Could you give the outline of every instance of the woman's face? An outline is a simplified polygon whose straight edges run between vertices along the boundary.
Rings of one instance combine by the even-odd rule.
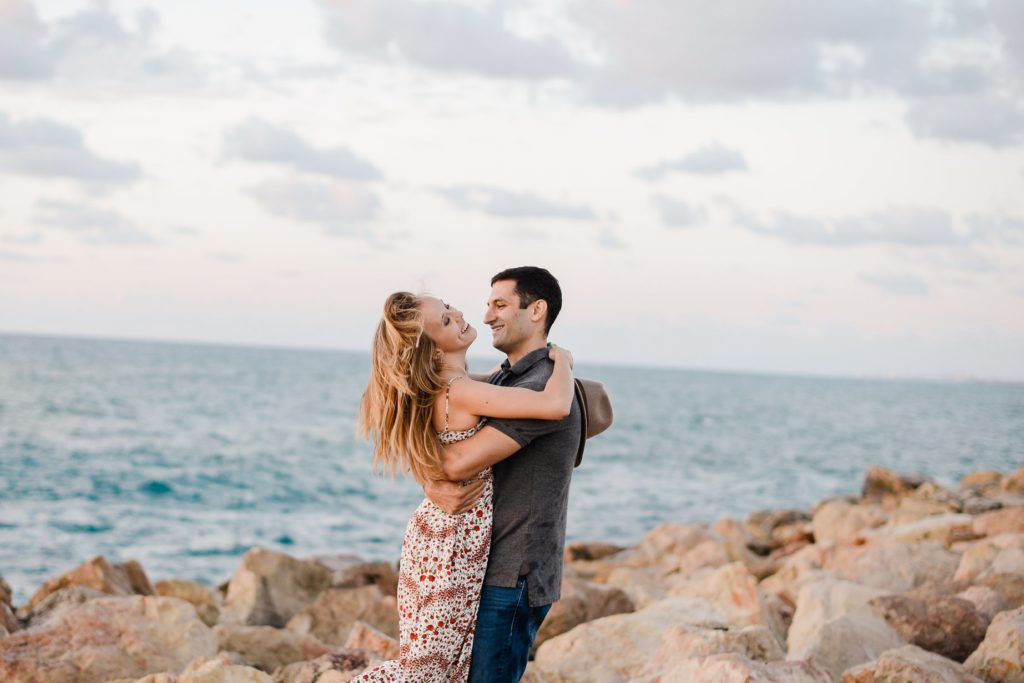
[[[435,344],[440,351],[445,352],[459,351],[468,348],[477,337],[477,331],[464,318],[462,312],[435,297],[423,296],[420,306],[424,321],[424,332]]]

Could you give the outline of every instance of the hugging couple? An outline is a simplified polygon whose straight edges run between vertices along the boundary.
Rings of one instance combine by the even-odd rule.
[[[493,277],[484,321],[492,330],[492,344],[508,357],[487,376],[468,373],[465,353],[478,335],[460,311],[436,297],[399,292],[388,297],[373,342],[371,376],[360,407],[360,431],[374,442],[375,467],[412,474],[423,486],[426,497],[409,520],[401,554],[398,593],[400,659],[383,663],[353,680],[365,682],[516,682],[521,678],[537,630],[560,593],[569,481],[586,437],[604,429],[611,420],[610,405],[598,384],[574,385],[571,353],[546,341],[563,300],[558,281],[544,268],[528,266],[504,270]]]

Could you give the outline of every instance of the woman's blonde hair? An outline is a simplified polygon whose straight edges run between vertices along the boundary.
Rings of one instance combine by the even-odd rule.
[[[440,365],[435,358],[435,343],[425,335],[419,297],[408,292],[395,292],[388,297],[373,341],[370,379],[361,401],[358,428],[361,437],[373,440],[375,470],[382,469],[394,476],[398,469],[413,476],[420,483],[444,478],[441,446],[433,427],[434,399],[444,385],[440,372]]]

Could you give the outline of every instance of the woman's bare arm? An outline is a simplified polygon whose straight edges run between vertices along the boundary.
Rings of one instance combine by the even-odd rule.
[[[543,391],[539,392],[527,388],[499,386],[477,381],[453,383],[450,393],[450,400],[462,410],[474,415],[497,418],[509,418],[561,419],[569,415],[574,394],[574,387],[571,369],[572,357],[568,351],[553,345],[550,354],[554,362],[554,367]]]

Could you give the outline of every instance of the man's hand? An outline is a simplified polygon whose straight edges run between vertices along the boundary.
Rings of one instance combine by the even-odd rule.
[[[427,498],[445,512],[449,514],[463,514],[471,509],[483,492],[486,480],[480,479],[474,479],[464,484],[446,480],[433,480],[424,486],[424,492]]]

